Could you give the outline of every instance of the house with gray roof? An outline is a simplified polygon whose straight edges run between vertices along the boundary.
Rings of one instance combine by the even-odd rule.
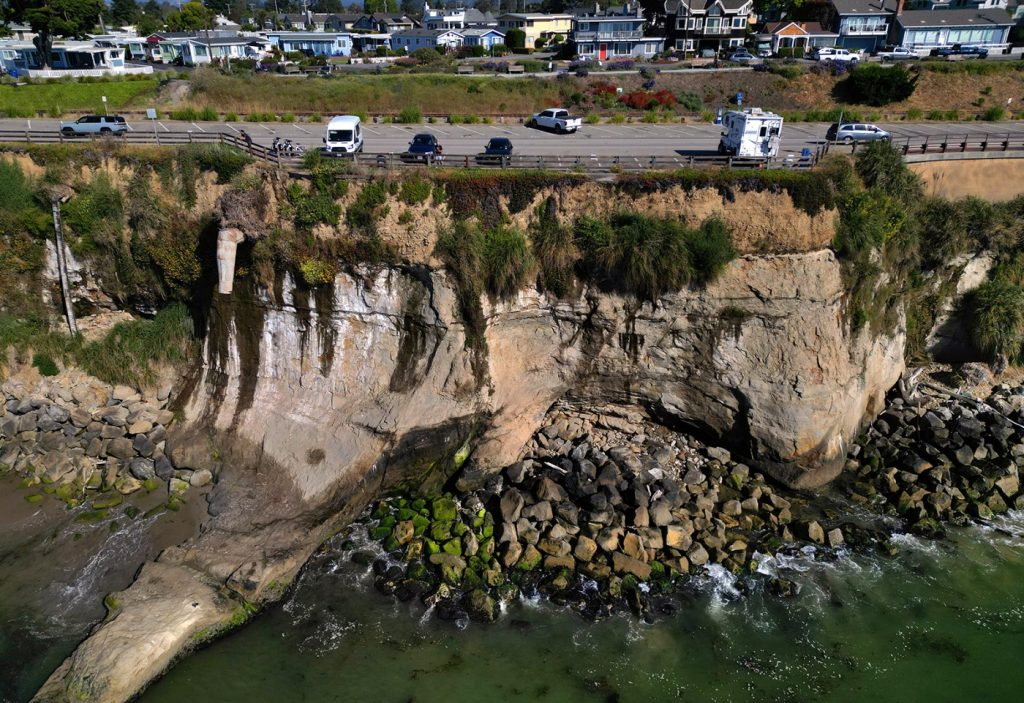
[[[671,50],[697,52],[707,48],[717,52],[743,46],[746,38],[749,20],[753,7],[753,0],[664,0],[666,47]]]
[[[891,43],[923,51],[959,44],[987,47],[990,51],[1000,51],[1009,46],[1009,34],[1015,22],[1004,9],[949,9],[945,10],[916,10],[897,12],[893,17],[888,39]]]

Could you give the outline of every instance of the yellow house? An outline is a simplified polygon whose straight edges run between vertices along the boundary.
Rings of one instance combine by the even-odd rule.
[[[501,31],[506,32],[510,29],[520,29],[526,34],[525,47],[533,49],[538,39],[543,38],[547,39],[554,35],[560,35],[564,41],[572,29],[572,15],[566,14],[524,13],[506,13],[498,17],[498,26]]]

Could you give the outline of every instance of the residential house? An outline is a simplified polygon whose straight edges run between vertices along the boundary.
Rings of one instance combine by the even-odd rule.
[[[367,33],[359,32],[351,34],[352,44],[352,53],[367,53],[371,54],[376,53],[380,46],[390,50],[392,37],[392,33]]]
[[[825,26],[837,33],[836,45],[851,50],[875,51],[887,43],[890,25],[896,6],[894,0],[830,0]]]
[[[497,19],[499,29],[506,33],[509,29],[518,29],[523,31],[526,36],[525,47],[530,48],[534,47],[540,39],[547,40],[556,35],[565,40],[572,30],[573,15],[568,14],[522,13],[508,13],[500,15]]]
[[[65,76],[84,77],[98,77],[106,75],[118,75],[144,73],[152,73],[152,66],[129,66],[124,59],[124,49],[117,47],[99,47],[90,42],[61,42],[53,44],[50,56],[49,69],[44,67],[39,53],[34,44],[9,40],[0,42],[0,58],[6,71],[20,75],[32,77],[52,78]]]
[[[206,37],[204,32],[197,37],[181,40],[179,44],[182,65],[195,66],[211,63],[215,61],[226,61],[242,59],[261,59],[269,49],[270,44],[268,40],[254,37],[237,36],[233,37]]]
[[[489,13],[483,13],[476,9],[463,7],[446,9],[442,8],[432,9],[425,0],[422,23],[425,29],[461,29],[467,27],[480,27],[487,26],[496,27],[499,22]]]
[[[457,31],[463,36],[464,46],[481,46],[488,51],[497,45],[501,45],[505,44],[505,33],[497,29],[486,27],[468,27]]]
[[[646,20],[638,3],[600,10],[596,5],[592,12],[582,12],[574,15],[572,36],[578,57],[602,60],[635,57],[652,57],[664,49],[664,37],[648,36],[645,33]]]
[[[310,56],[324,56],[328,57],[351,56],[353,48],[352,35],[347,32],[314,32],[278,31],[276,32],[267,32],[266,36],[270,43],[285,53],[292,52],[300,52]]]
[[[992,50],[1001,50],[1009,46],[1009,34],[1015,22],[1004,9],[973,9],[919,10],[901,11],[903,4],[900,0],[890,26],[888,35],[889,43],[925,51],[955,44],[967,44],[986,47]]]
[[[146,43],[145,38],[136,36],[116,35],[107,34],[109,35],[96,35],[90,36],[94,44],[99,47],[117,47],[123,49],[125,53],[124,56],[127,61],[146,61]]]
[[[376,13],[367,15],[363,15],[351,25],[351,30],[357,30],[381,33],[388,33],[415,28],[416,24],[412,19],[403,14],[381,13]]]
[[[173,63],[181,56],[180,43],[188,39],[198,39],[200,35],[196,32],[157,32],[145,38],[145,51],[147,60],[158,63],[164,63],[169,64]],[[238,38],[238,33],[215,30],[208,32],[204,30],[202,34],[202,38]]]
[[[717,51],[744,46],[754,0],[665,0],[664,7],[666,19],[666,46],[673,50],[698,52],[705,49]]]
[[[31,26],[25,23],[16,23],[12,22],[4,26],[10,35],[8,38],[18,41],[27,42],[33,41],[38,34],[32,30]]]
[[[463,45],[464,39],[459,31],[447,29],[413,29],[400,31],[392,34],[392,49],[397,50],[404,49],[408,53],[423,48],[440,48],[446,50],[453,50]]]
[[[812,47],[821,46],[835,46],[838,35],[834,32],[825,29],[817,22],[781,21],[767,24],[763,32],[757,35],[757,43],[759,51],[764,45],[768,47],[773,55],[778,55],[783,48],[793,55],[798,56],[809,54]]]

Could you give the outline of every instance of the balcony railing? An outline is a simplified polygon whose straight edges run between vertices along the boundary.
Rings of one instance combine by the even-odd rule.
[[[625,40],[631,40],[642,39],[644,35],[643,31],[590,31],[588,32],[576,32],[573,37],[577,42],[584,41],[602,41]]]
[[[840,32],[841,35],[855,36],[862,35],[867,35],[886,34],[889,26],[883,23],[876,25],[864,25],[843,27]]]

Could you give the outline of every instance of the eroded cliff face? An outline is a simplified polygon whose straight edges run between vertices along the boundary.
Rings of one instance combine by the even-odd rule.
[[[425,269],[388,267],[337,276],[333,284],[309,293],[286,277],[275,292],[244,286],[216,302],[211,313],[202,370],[183,408],[189,421],[224,433],[250,460],[275,462],[305,502],[320,503],[361,478],[409,433],[457,424],[465,428],[458,439],[473,437],[472,462],[483,469],[498,469],[514,461],[554,400],[566,397],[581,404],[640,404],[672,420],[712,433],[787,483],[811,488],[833,478],[857,426],[880,407],[881,397],[903,372],[903,334],[876,338],[851,333],[843,314],[843,290],[839,266],[831,251],[739,258],[710,287],[665,296],[655,305],[591,290],[564,301],[529,290],[506,302],[486,302],[486,369],[476,369],[446,273]]]
[[[93,701],[124,701],[187,649],[238,618],[240,597],[254,604],[277,598],[318,545],[383,489],[405,483],[418,487],[447,480],[461,465],[461,481],[480,481],[516,460],[553,403],[641,406],[660,419],[702,431],[777,478],[795,487],[818,487],[840,472],[848,440],[881,408],[883,396],[904,370],[902,329],[887,337],[849,331],[840,264],[823,245],[832,235],[828,214],[804,217],[792,237],[764,222],[764,236],[752,230],[738,242],[746,255],[732,262],[711,285],[665,296],[653,304],[589,288],[563,300],[529,289],[506,301],[481,300],[486,324],[482,340],[462,324],[456,292],[447,273],[433,266],[426,248],[403,265],[356,268],[313,290],[281,273],[270,288],[259,287],[250,275],[239,275],[230,295],[216,294],[198,324],[204,332],[202,357],[177,399],[185,420],[167,447],[176,466],[214,469],[218,479],[209,499],[210,520],[197,538],[163,553],[118,600],[126,605],[77,649],[40,691],[38,700],[67,701],[80,691]],[[141,636],[158,643],[142,657],[128,656]],[[764,247],[787,253],[754,254]]]

